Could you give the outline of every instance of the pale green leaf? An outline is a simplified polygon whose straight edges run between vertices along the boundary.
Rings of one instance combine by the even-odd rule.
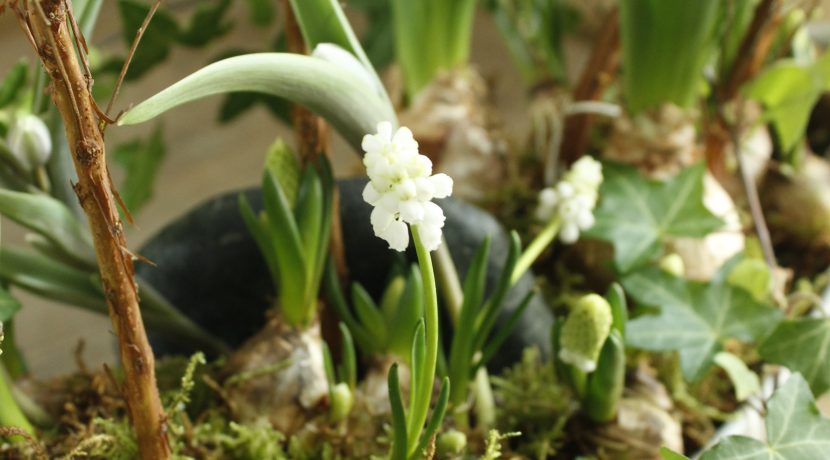
[[[636,112],[668,102],[683,106],[689,106],[698,94],[699,83],[703,80],[703,69],[715,50],[715,41],[719,16],[719,0],[622,0],[620,4],[620,32],[622,51],[623,83],[624,97],[630,111]]]
[[[25,227],[42,235],[53,243],[68,256],[74,260],[88,267],[97,268],[97,261],[94,253],[90,235],[67,207],[59,201],[46,195],[38,195],[4,190],[0,190],[0,214],[7,217]]]
[[[647,268],[633,273],[623,278],[622,283],[628,293],[641,305],[658,307],[659,313],[639,316],[628,323],[627,344],[633,347],[656,351],[679,351],[683,374],[687,380],[696,380],[709,368],[716,353],[721,350],[723,341],[730,337],[749,344],[759,339],[776,324],[782,314],[779,310],[771,306],[758,302],[747,292],[722,282],[704,283],[681,280],[655,268]]]
[[[824,318],[802,318],[802,319],[782,321],[772,333],[759,347],[759,352],[762,358],[768,362],[785,366],[792,370],[802,374],[816,395],[820,395],[830,389],[830,319]]]
[[[739,401],[744,401],[750,396],[760,391],[760,382],[758,376],[746,366],[745,362],[731,353],[723,351],[716,354],[713,361],[726,372],[732,382],[735,389],[736,399]]]
[[[140,210],[152,197],[155,180],[166,153],[160,126],[158,127],[147,141],[137,140],[116,146],[113,157],[123,168],[126,176],[119,190],[122,198],[127,208],[134,213]]]
[[[597,223],[586,234],[610,242],[614,245],[616,265],[620,271],[627,272],[658,256],[663,238],[669,236],[701,237],[723,226],[722,221],[710,212],[703,204],[703,177],[705,173],[705,165],[699,164],[685,169],[669,181],[659,182],[645,178],[632,167],[611,163],[603,163],[604,181],[600,190],[601,202],[595,213]]]
[[[25,60],[21,60],[13,66],[6,74],[0,85],[0,109],[14,101],[24,86],[26,82],[28,70],[28,65]]]
[[[660,453],[663,460],[688,460],[688,457],[679,453],[675,452],[670,449],[665,447],[660,447]]]
[[[806,64],[792,60],[782,60],[772,66],[749,84],[745,90],[747,96],[762,103],[764,107],[764,116],[771,122],[779,137],[782,146],[785,151],[791,150],[804,136],[810,114],[815,104],[830,82],[830,53],[826,53],[814,63]]]
[[[352,73],[343,71],[339,66],[316,58],[288,53],[260,53],[233,57],[208,65],[164,90],[125,113],[119,121],[119,125],[129,125],[144,122],[182,104],[213,95],[239,91],[255,91],[282,97],[303,105],[327,119],[353,147],[359,150],[362,137],[367,133],[374,132],[379,121],[396,121],[396,115],[374,90]]]
[[[0,287],[0,323],[7,321],[13,317],[16,312],[20,309],[21,305],[10,293],[1,286]]]
[[[800,374],[795,373],[773,396],[768,403],[768,410],[765,422],[768,441],[764,442],[749,438],[737,436],[728,437],[704,453],[700,460],[813,460],[825,459],[830,451],[830,420],[823,417],[817,408],[809,387]]]
[[[300,177],[300,166],[296,155],[292,149],[279,137],[270,147],[266,155],[265,164],[265,170],[271,173],[277,180],[284,192],[289,205],[293,207],[296,200]]]

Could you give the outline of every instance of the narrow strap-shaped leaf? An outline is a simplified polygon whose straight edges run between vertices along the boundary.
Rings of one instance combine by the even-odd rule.
[[[4,322],[11,319],[17,311],[19,311],[21,306],[19,301],[14,297],[0,285],[0,322]]]
[[[233,57],[210,64],[141,103],[125,113],[119,121],[119,125],[137,124],[151,119],[179,105],[213,95],[241,91],[259,92],[282,97],[305,106],[330,122],[358,152],[362,138],[366,133],[374,132],[379,121],[393,121],[397,119],[391,108],[364,82],[349,72],[345,72],[337,65],[311,57],[286,53],[259,53]]]
[[[311,274],[312,278],[310,282],[318,291],[329,253],[331,226],[333,215],[334,176],[330,164],[325,156],[321,156],[319,163],[320,170],[318,176],[320,180],[323,195],[320,226],[319,239],[321,246],[317,251],[315,259],[306,262],[314,265]]]
[[[398,364],[394,363],[389,369],[388,380],[388,391],[392,415],[393,427],[393,442],[390,454],[390,460],[406,460],[407,454],[407,423],[403,405],[399,381],[398,368]]]
[[[616,414],[618,404],[623,392],[625,380],[625,353],[623,340],[619,332],[614,328],[606,340],[601,351],[596,371],[589,375],[585,395],[585,410],[589,417],[596,422],[603,423],[612,420]]]
[[[399,300],[393,320],[389,323],[390,327],[388,345],[388,349],[404,359],[408,358],[412,341],[412,334],[418,322],[423,316],[423,283],[420,272],[417,266],[412,264],[404,292]]]
[[[612,327],[615,330],[619,332],[621,339],[625,340],[625,329],[628,318],[627,302],[625,296],[624,290],[620,284],[615,282],[610,287],[606,295],[606,300],[608,301],[611,308],[613,320]]]
[[[426,448],[432,438],[440,427],[444,418],[448,404],[451,387],[449,378],[445,377],[442,381],[438,399],[432,413],[426,428],[422,435],[416,448],[410,458],[410,460],[415,460],[421,458],[422,453]]]
[[[521,316],[529,305],[535,293],[531,290],[523,299],[519,305],[510,315],[504,325],[500,327],[498,332],[489,342],[482,352],[482,357],[476,365],[471,368],[470,378],[474,375],[482,365],[486,365],[511,334],[515,328]]]
[[[321,228],[323,201],[323,190],[316,172],[313,167],[309,165],[303,173],[300,182],[294,214],[302,246],[305,263],[306,299],[316,297],[319,284],[313,282],[316,269],[315,263],[318,259],[318,252],[325,251],[328,241],[321,241]]]
[[[519,236],[517,232],[511,230],[510,237],[510,243],[508,255],[501,273],[497,287],[482,309],[477,319],[476,335],[473,350],[481,350],[485,343],[488,336],[496,321],[503,302],[506,295],[512,286],[511,280],[514,269],[521,253],[521,244]]]
[[[97,262],[89,234],[68,208],[59,201],[46,195],[40,195],[4,190],[0,190],[0,213],[10,219],[25,227],[42,235],[51,241],[67,255],[91,270],[97,270]]]
[[[421,394],[424,390],[419,384],[421,376],[424,372],[426,346],[425,327],[424,321],[422,318],[417,324],[413,338],[411,350],[410,365],[410,394],[409,411],[413,411],[421,397],[429,397],[429,394],[425,395]],[[409,434],[416,428],[412,426],[412,420],[409,420],[407,426]]]
[[[359,283],[354,283],[352,287],[352,299],[355,311],[358,318],[378,343],[382,344],[386,344],[387,340],[387,327],[385,322],[383,316],[369,294]]]
[[[267,228],[267,223],[257,217],[244,195],[240,194],[238,198],[238,204],[244,223],[257,244],[265,260],[271,274],[274,283],[278,288],[279,282],[279,266],[276,260],[276,255]]]
[[[357,376],[357,366],[353,340],[350,331],[342,321],[339,325],[342,337],[342,368],[341,379],[349,385],[350,389],[354,390],[356,386]]]
[[[325,341],[322,344],[323,359],[325,375],[326,376],[328,392],[330,397],[332,393],[333,389],[337,382],[335,368],[332,357],[331,353],[330,348]]]
[[[335,310],[340,320],[347,325],[358,345],[364,353],[368,354],[373,353],[378,351],[378,345],[370,335],[366,328],[361,325],[351,312],[342,293],[342,291],[333,262],[329,261],[326,265],[324,280],[324,286],[329,303]]]

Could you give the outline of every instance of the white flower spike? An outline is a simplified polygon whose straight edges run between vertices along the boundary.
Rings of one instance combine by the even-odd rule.
[[[375,234],[389,243],[391,250],[404,251],[409,245],[408,225],[417,225],[422,240],[428,251],[433,251],[440,246],[445,217],[441,208],[430,200],[434,198],[445,198],[452,194],[453,180],[445,174],[432,174],[432,164],[429,158],[419,153],[418,145],[409,129],[403,126],[393,133],[391,122],[382,122],[377,125],[377,133],[365,135],[361,144],[365,154],[363,160],[370,180],[363,192],[363,199],[373,206],[371,221]]]
[[[558,234],[561,241],[567,244],[575,243],[578,239],[580,232],[591,228],[594,224],[594,217],[593,212],[598,199],[598,190],[603,180],[601,164],[589,156],[582,156],[572,167],[555,187],[542,189],[539,196],[539,204],[536,215],[539,220],[547,222],[556,217],[560,219],[560,229]]]

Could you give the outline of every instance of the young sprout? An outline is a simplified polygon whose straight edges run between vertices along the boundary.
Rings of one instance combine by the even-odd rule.
[[[600,351],[610,331],[613,320],[610,304],[604,298],[596,294],[590,294],[581,298],[567,317],[561,332],[559,357],[562,361],[572,365],[584,372],[591,372],[595,370]]]

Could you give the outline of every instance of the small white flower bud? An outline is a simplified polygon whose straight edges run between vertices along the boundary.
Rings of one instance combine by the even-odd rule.
[[[539,203],[536,213],[537,219],[546,223],[557,217],[560,221],[559,238],[563,243],[569,244],[578,241],[580,232],[591,228],[595,222],[593,211],[598,198],[598,190],[603,179],[601,164],[590,157],[586,156],[579,159],[555,187],[543,189],[539,195]]]
[[[452,429],[442,434],[438,437],[436,445],[439,455],[445,456],[461,454],[467,445],[467,437],[463,432]]]
[[[48,128],[40,118],[31,114],[23,114],[15,117],[9,129],[7,137],[7,143],[10,150],[20,163],[28,172],[46,163],[52,153],[52,143]]]

